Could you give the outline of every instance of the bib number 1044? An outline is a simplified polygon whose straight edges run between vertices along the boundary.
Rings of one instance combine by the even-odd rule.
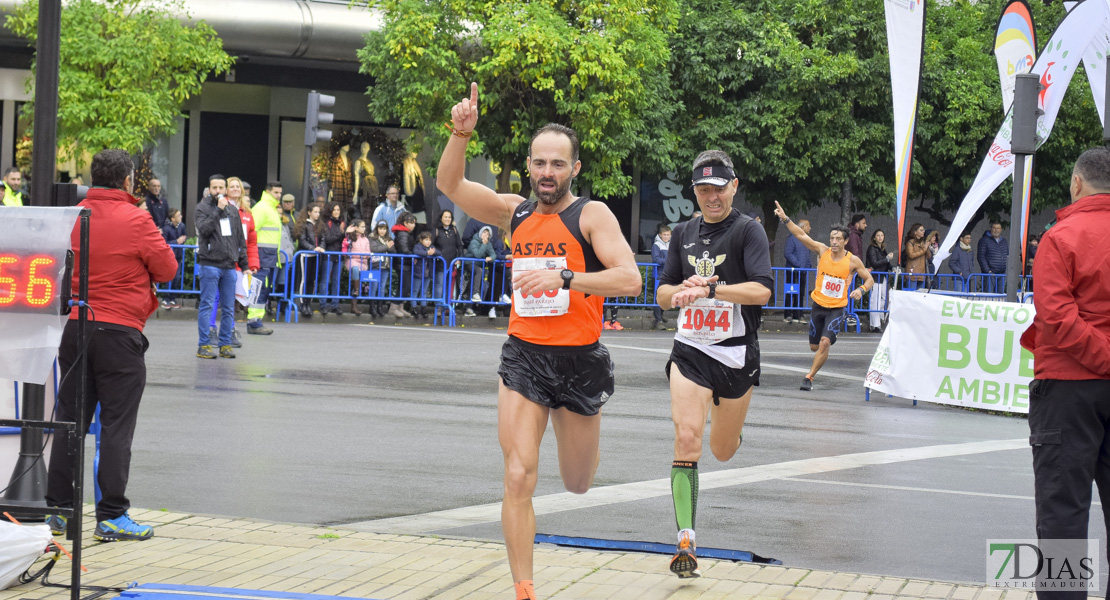
[[[12,254],[0,254],[0,310],[11,308],[21,304],[33,309],[42,309],[50,305],[56,297],[57,283],[55,279],[57,271],[57,262],[55,258],[43,255],[33,256],[24,256]]]
[[[730,328],[730,311],[724,310],[717,310],[710,308],[694,308],[686,312],[686,319],[682,326],[683,329],[688,330],[702,331],[707,330],[711,332],[718,330],[716,329],[727,330]]]

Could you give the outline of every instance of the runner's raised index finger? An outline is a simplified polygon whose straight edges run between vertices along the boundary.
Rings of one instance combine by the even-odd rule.
[[[472,108],[477,107],[478,97],[478,86],[476,82],[472,82],[471,85],[470,103]]]

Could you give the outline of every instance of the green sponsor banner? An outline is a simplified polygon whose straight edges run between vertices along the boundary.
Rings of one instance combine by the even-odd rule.
[[[895,396],[930,402],[1020,413],[1028,413],[1028,383],[1033,379],[1033,355],[1019,345],[1020,335],[1033,323],[1034,305],[1003,302],[968,300],[936,294],[892,291],[890,299],[890,320],[870,366],[865,384],[870,389]]]

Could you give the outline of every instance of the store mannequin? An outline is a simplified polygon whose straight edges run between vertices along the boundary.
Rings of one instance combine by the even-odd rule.
[[[360,207],[362,216],[371,214],[377,203],[379,191],[374,165],[368,157],[370,146],[368,142],[363,142],[360,147],[360,156],[354,164],[354,190],[353,197]]]

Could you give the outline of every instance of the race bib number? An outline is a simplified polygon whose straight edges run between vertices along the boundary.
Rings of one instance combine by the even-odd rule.
[[[735,307],[734,303],[714,299],[700,298],[692,304],[684,307],[680,315],[677,333],[692,341],[709,344],[719,342],[734,336],[735,332],[743,327],[742,323],[737,327],[736,320]]]
[[[519,317],[559,316],[568,312],[569,307],[570,291],[561,288],[556,290],[550,290],[533,293],[526,296],[521,294],[520,290],[514,288],[513,295],[513,309]],[[560,271],[567,268],[567,262],[566,257],[514,257],[512,264],[514,278],[518,275],[535,270],[553,270]]]
[[[220,225],[221,235],[225,237],[231,236],[232,234],[229,218],[224,218],[220,220]]]
[[[839,299],[844,298],[847,286],[846,279],[837,278],[826,274],[824,276],[821,288],[824,295],[830,298]]]

